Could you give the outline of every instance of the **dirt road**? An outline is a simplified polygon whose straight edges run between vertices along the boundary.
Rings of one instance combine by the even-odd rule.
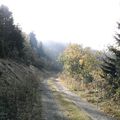
[[[52,92],[49,87],[51,86],[48,86],[48,79],[47,79],[45,80],[44,80],[41,86],[41,90],[42,102],[42,116],[41,120],[67,120],[67,117],[66,119],[63,113],[58,106],[56,102],[52,93]]]
[[[65,94],[63,95],[78,107],[87,113],[88,116],[91,117],[92,120],[116,120],[114,119],[110,117],[109,117],[102,112],[97,109],[96,106],[92,105],[87,102],[80,99],[80,97],[75,94],[71,92],[66,88],[62,85],[61,84],[58,79],[54,78],[49,78],[53,80],[52,81],[54,85],[57,89],[57,91],[61,94]],[[43,116],[43,120],[67,120],[67,117],[65,117],[64,113],[61,111],[56,102],[54,99],[54,97],[51,90],[50,91],[50,86],[48,84],[49,79],[48,79],[44,81],[42,87],[42,100],[43,104],[42,102],[43,111],[42,116]]]

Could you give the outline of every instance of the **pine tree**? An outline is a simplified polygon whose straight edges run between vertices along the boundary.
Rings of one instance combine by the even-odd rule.
[[[117,42],[117,44],[116,44],[117,46],[113,46],[109,47],[109,52],[112,54],[108,55],[105,55],[107,56],[103,59],[103,63],[101,67],[103,72],[103,75],[102,76],[106,81],[110,87],[111,90],[109,91],[115,94],[116,92],[120,87],[120,34],[116,34],[115,38]],[[120,24],[118,24],[118,29],[120,29]]]
[[[18,26],[14,25],[13,18],[12,14],[6,6],[2,5],[1,7],[0,5],[0,57],[13,57],[11,58],[17,57],[21,57],[23,55],[23,51],[22,50],[24,47],[23,43],[24,39],[22,35],[22,33],[20,29],[19,30]]]
[[[37,42],[36,36],[32,31],[29,35],[30,40],[30,44],[33,49],[36,50],[37,50],[38,43]]]

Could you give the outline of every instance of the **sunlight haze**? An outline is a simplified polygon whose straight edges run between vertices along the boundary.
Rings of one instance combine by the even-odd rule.
[[[120,0],[18,0],[0,0],[0,4],[3,4],[9,7],[9,9],[13,12],[13,16],[16,24],[19,24],[23,31],[27,33],[31,32],[29,31],[34,31],[36,34],[38,39],[42,41],[53,40],[51,41],[67,42],[65,43],[74,42],[79,43],[85,46],[91,47],[91,48],[100,50],[105,48],[108,44],[110,44],[114,43],[114,39],[113,37],[115,34],[116,29],[117,31],[117,26],[116,22],[120,22]]]

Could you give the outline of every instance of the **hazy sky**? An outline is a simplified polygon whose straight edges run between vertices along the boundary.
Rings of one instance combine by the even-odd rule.
[[[46,40],[50,40],[66,42],[76,42],[82,44],[83,46],[87,46],[91,47],[95,49],[102,49],[106,46],[114,41],[113,36],[114,35],[116,30],[117,30],[116,25],[117,27],[116,22],[120,20],[120,0],[0,0],[0,4],[2,4],[7,5],[12,12],[15,20],[15,23],[19,23],[19,24],[26,33],[33,31],[37,34],[37,38],[42,41]]]

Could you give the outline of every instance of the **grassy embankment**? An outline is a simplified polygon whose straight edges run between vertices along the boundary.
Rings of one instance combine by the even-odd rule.
[[[45,74],[41,72],[36,68],[32,66],[31,67],[24,65],[25,64],[15,62],[11,60],[4,60],[0,59],[0,119],[6,120],[7,119],[14,120],[18,119],[23,120],[32,120],[32,119],[36,120],[40,120],[41,118],[41,96],[39,88],[40,81],[42,80],[42,76]]]

